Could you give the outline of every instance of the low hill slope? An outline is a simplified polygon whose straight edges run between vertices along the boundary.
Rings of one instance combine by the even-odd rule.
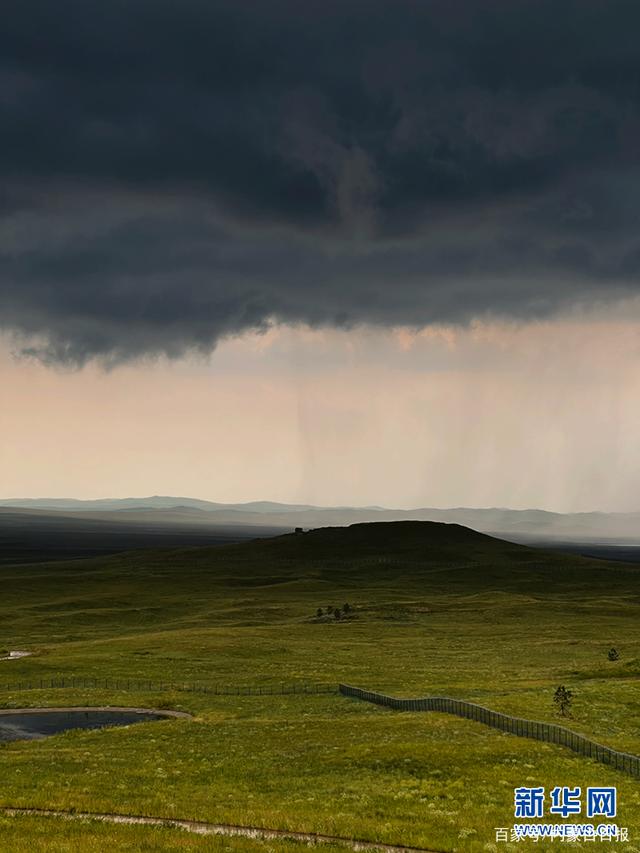
[[[638,567],[534,549],[505,542],[458,525],[429,522],[361,523],[348,528],[329,528],[230,545],[125,552],[107,557],[0,567],[1,584],[0,625],[11,626],[17,642],[51,640],[107,637],[132,632],[241,624],[262,625],[295,624],[315,614],[318,607],[345,601],[367,610],[369,616],[401,609],[489,608],[547,608],[553,601],[561,608],[614,608],[616,613],[637,600]],[[615,606],[605,601],[617,595]]]
[[[178,565],[181,578],[193,576],[208,584],[254,585],[273,582],[314,582],[322,580],[341,584],[367,586],[382,584],[390,589],[414,587],[421,592],[429,588],[476,591],[525,589],[533,594],[551,592],[555,589],[578,589],[583,585],[605,591],[612,577],[623,576],[635,584],[640,572],[636,565],[609,562],[519,545],[492,537],[459,525],[434,522],[404,521],[400,522],[363,523],[345,527],[325,528],[214,548],[196,548],[171,552],[121,555],[119,559],[133,565],[139,561],[165,576],[174,574]]]
[[[347,527],[327,527],[309,530],[299,534],[288,534],[267,540],[257,540],[244,544],[244,549],[248,551],[257,548],[264,554],[344,560],[375,556],[433,561],[443,554],[465,556],[477,551],[498,556],[530,553],[532,549],[510,543],[457,524],[423,521],[398,521],[394,522],[369,522],[353,524]]]

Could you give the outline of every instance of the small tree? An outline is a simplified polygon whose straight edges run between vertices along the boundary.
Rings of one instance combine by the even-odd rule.
[[[562,716],[570,716],[570,711],[572,703],[572,692],[562,685],[557,688],[554,694],[553,700],[561,715]]]
[[[342,608],[344,613],[347,614],[350,612],[351,608],[352,607],[348,604],[350,603],[345,603]]]
[[[327,609],[327,614],[331,614],[334,610],[334,607],[332,606],[328,606]]]
[[[320,617],[323,615],[323,611],[322,608],[319,607],[317,610],[316,616],[319,617]]]
[[[342,616],[340,609],[336,608],[334,611],[334,616],[336,620],[340,620]]]
[[[608,660],[612,662],[619,660],[619,654],[615,648],[616,647],[612,647],[608,652]]]

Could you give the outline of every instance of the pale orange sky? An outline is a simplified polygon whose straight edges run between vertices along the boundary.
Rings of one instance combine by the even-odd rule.
[[[168,494],[235,502],[262,499],[323,504],[409,506],[483,506],[538,507],[559,511],[640,509],[640,337],[638,323],[619,314],[606,320],[589,317],[527,325],[477,324],[468,329],[318,331],[286,329],[224,341],[208,360],[158,361],[126,365],[108,373],[93,365],[78,371],[66,371],[12,358],[8,339],[0,348],[0,497],[116,497]]]

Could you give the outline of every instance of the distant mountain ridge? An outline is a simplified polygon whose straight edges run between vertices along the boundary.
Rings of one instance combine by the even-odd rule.
[[[240,504],[220,503],[195,498],[166,496],[151,496],[140,498],[93,499],[87,500],[68,498],[43,498],[9,499],[0,500],[0,506],[27,509],[48,509],[60,511],[104,511],[138,509],[171,509],[183,507],[214,511],[230,509],[260,512],[286,511],[290,512],[315,508],[310,505],[283,504],[267,501],[257,501]]]
[[[623,513],[588,512],[563,514],[537,509],[515,510],[503,508],[476,508],[458,507],[443,509],[426,507],[406,510],[377,507],[322,507],[304,504],[286,504],[269,501],[255,501],[244,503],[221,503],[186,497],[153,496],[140,498],[84,500],[47,498],[39,499],[0,499],[0,511],[10,509],[76,517],[90,515],[112,521],[152,524],[183,524],[192,526],[233,525],[279,528],[297,527],[310,528],[347,525],[365,522],[416,520],[460,524],[478,531],[526,542],[530,539],[640,541],[640,512]]]

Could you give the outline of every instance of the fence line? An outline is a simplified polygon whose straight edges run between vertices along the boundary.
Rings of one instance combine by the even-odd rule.
[[[436,711],[446,713],[473,720],[515,735],[565,746],[582,755],[611,766],[640,779],[640,757],[615,750],[593,741],[564,727],[551,723],[543,723],[496,712],[475,703],[444,697],[429,697],[410,699],[401,699],[339,683],[339,692],[344,695],[360,699],[397,710],[408,711]]]
[[[208,685],[195,682],[172,682],[143,679],[122,679],[60,676],[51,678],[35,679],[13,683],[0,683],[0,692],[59,689],[99,689],[143,692],[148,691],[160,692],[173,691],[225,696],[233,696],[293,695],[338,694],[338,688],[333,684],[290,684],[249,686],[231,685]]]

